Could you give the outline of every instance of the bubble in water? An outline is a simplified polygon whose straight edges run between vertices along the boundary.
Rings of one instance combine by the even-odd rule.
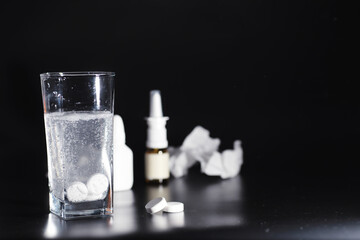
[[[110,180],[110,169],[112,141],[112,114],[109,112],[80,112],[74,113],[55,112],[46,114],[45,117],[48,151],[49,151],[49,170],[53,174],[49,174],[49,178],[50,186],[54,195],[60,199],[64,200],[63,195],[64,189],[74,182],[78,181],[86,183],[91,176],[96,173],[100,173],[105,174]],[[56,108],[57,104],[51,104]]]

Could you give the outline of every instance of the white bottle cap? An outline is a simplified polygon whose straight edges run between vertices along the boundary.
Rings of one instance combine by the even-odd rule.
[[[146,147],[151,148],[167,148],[168,146],[166,125],[166,121],[170,118],[163,116],[162,107],[161,96],[159,90],[151,90],[150,93],[150,113],[148,118],[146,118],[148,124],[147,137]]]
[[[122,118],[118,115],[114,115],[113,138],[113,191],[119,191],[128,190],[132,188],[134,182],[133,163],[133,153],[131,149],[125,144],[125,140],[126,136],[125,135],[124,124]]]
[[[113,133],[114,135],[113,140],[114,138],[114,144],[115,146],[120,145],[124,145],[125,143],[126,138],[125,137],[125,133],[124,124],[122,118],[118,115],[114,115],[114,129]]]
[[[150,112],[149,116],[155,118],[159,117],[163,117],[162,105],[161,96],[160,90],[154,90],[150,91]]]

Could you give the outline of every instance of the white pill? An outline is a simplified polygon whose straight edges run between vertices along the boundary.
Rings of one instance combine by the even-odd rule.
[[[88,194],[88,190],[85,184],[81,182],[73,182],[66,190],[67,197],[69,201],[74,202],[80,202],[85,200]]]
[[[162,210],[167,206],[167,202],[166,202],[165,198],[161,197],[157,198],[156,198],[148,202],[145,206],[145,208],[147,212],[152,214],[158,212]]]
[[[92,175],[87,182],[87,186],[89,193],[93,194],[94,195],[99,195],[107,191],[109,184],[109,182],[107,178],[104,174],[99,173],[95,173],[97,174]]]
[[[102,194],[98,195],[90,194],[88,194],[85,200],[88,201],[94,201],[104,199],[106,195]]]
[[[184,204],[180,202],[168,202],[166,207],[162,210],[165,212],[174,213],[183,212],[184,210]]]

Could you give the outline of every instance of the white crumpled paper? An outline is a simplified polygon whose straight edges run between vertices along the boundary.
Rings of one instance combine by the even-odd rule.
[[[234,150],[224,150],[221,154],[218,150],[220,143],[219,138],[210,138],[210,132],[201,126],[196,126],[192,132],[186,137],[183,143],[179,148],[169,147],[170,159],[170,173],[176,178],[186,175],[189,168],[193,166],[196,162],[200,162],[202,172],[210,176],[219,176],[224,179],[236,176],[240,171],[243,160],[243,153],[240,140],[234,141]]]

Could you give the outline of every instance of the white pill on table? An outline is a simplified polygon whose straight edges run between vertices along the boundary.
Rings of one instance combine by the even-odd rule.
[[[184,210],[184,204],[180,202],[167,202],[167,206],[163,209],[164,212],[173,213],[183,212]]]
[[[167,202],[166,202],[165,198],[161,197],[158,197],[148,202],[145,206],[145,208],[147,212],[152,214],[158,212],[162,210],[167,206]]]
[[[88,194],[88,190],[85,184],[81,182],[73,182],[66,190],[66,194],[69,201],[74,202],[80,202],[85,200]]]
[[[108,190],[109,182],[106,176],[105,175],[100,173],[95,173],[97,174],[92,175],[87,182],[87,186],[89,193],[96,195],[98,195],[103,193]]]

